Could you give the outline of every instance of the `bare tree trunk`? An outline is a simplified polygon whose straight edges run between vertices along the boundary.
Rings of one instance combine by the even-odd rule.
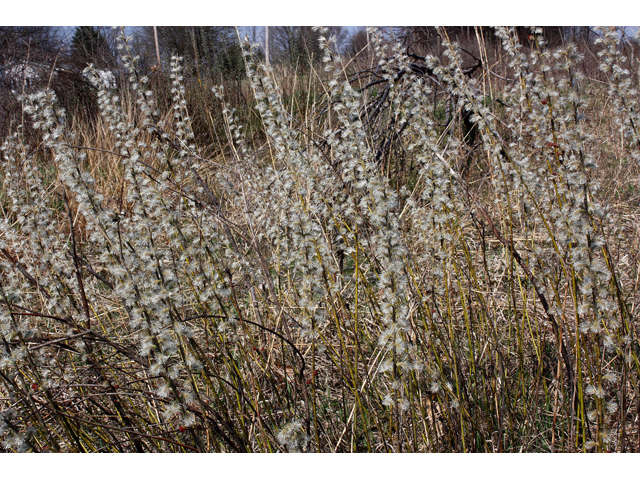
[[[269,27],[265,25],[265,63],[268,68],[270,65],[269,43]]]
[[[196,40],[196,27],[194,26],[195,27],[191,27],[191,34],[194,53],[197,74],[200,82],[202,81],[199,62],[198,51]]]
[[[367,48],[366,56],[367,54],[367,59],[370,63],[372,68],[373,64],[373,59],[372,50],[371,46],[370,41],[369,27],[366,27],[366,39],[367,45],[366,50]]]
[[[155,44],[156,50],[158,69],[160,73],[162,69],[162,68],[160,56],[159,44],[158,40],[157,27],[155,26],[153,27],[154,33]]]

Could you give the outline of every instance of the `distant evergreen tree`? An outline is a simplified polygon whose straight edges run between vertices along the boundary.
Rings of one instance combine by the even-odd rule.
[[[245,73],[241,50],[233,27],[219,26],[158,26],[157,31],[159,48],[164,70],[168,67],[172,55],[182,56],[186,75],[207,76],[223,74],[241,79]],[[155,64],[156,55],[154,34],[153,27],[141,27],[139,39],[143,55],[146,59],[147,64]]]
[[[323,55],[319,43],[320,33],[309,26],[274,26],[269,28],[272,33],[273,56],[281,62],[304,69],[309,67],[311,63],[320,61]],[[343,46],[348,34],[348,29],[338,26],[328,26],[330,36],[335,36],[338,44],[339,49]]]
[[[81,67],[91,63],[99,67],[106,68],[112,65],[114,56],[105,37],[98,28],[91,26],[78,26],[75,31],[71,43],[71,56],[72,62]]]

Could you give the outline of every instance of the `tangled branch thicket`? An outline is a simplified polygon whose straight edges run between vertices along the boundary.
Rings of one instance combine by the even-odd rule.
[[[640,255],[633,198],[640,158],[639,86],[614,31],[603,31],[597,43],[601,80],[588,78],[579,70],[582,55],[573,44],[551,51],[538,30],[532,28],[527,52],[512,29],[495,29],[504,64],[492,66],[479,38],[479,79],[463,66],[463,51],[443,34],[443,55],[421,57],[384,42],[376,30],[370,32],[378,67],[370,71],[376,88],[355,88],[331,38],[321,37],[324,95],[314,96],[302,119],[286,107],[272,70],[256,62],[252,47],[244,46],[247,74],[267,141],[261,145],[246,136],[233,111],[223,108],[228,154],[214,160],[202,155],[192,132],[179,58],[172,64],[173,111],[160,113],[122,34],[119,41],[135,105],[88,70],[98,91],[100,146],[75,130],[49,90],[24,98],[25,110],[43,134],[43,147],[31,152],[18,131],[4,142],[0,263],[0,440],[4,451],[238,451],[627,451],[639,448],[640,371],[636,314]],[[436,89],[448,95],[448,109],[462,113],[468,128],[457,135],[450,121],[443,127]],[[394,146],[380,154],[381,124],[394,126]],[[116,188],[107,189],[95,156],[109,163]],[[398,150],[410,165],[401,176],[393,158]],[[224,90],[214,90],[224,106]]]

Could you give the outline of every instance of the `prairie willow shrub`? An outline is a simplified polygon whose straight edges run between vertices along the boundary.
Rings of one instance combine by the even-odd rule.
[[[83,319],[84,314],[77,301],[78,284],[73,274],[73,266],[67,253],[66,240],[60,233],[51,199],[33,155],[28,155],[19,134],[8,138],[2,146],[3,161],[0,169],[4,175],[5,192],[11,199],[7,214],[10,221],[4,218],[0,221],[0,313],[0,366],[4,391],[9,397],[7,402],[3,402],[3,419],[5,428],[2,437],[5,448],[21,451],[35,448],[29,439],[37,431],[43,432],[48,430],[31,396],[33,391],[42,389],[45,395],[52,389],[57,389],[66,384],[65,367],[56,363],[56,356],[46,349],[31,349],[30,344],[34,338],[46,337],[52,330],[69,333],[73,325],[47,325],[33,316],[42,310],[52,318],[56,316],[66,318],[70,314]],[[71,343],[82,356],[86,347],[81,339]],[[52,113],[63,114],[52,109]]]
[[[546,294],[557,309],[562,309],[560,291],[566,289],[571,293],[572,307],[575,312],[575,348],[586,350],[576,352],[579,361],[591,354],[590,348],[609,353],[609,362],[618,358],[612,345],[621,325],[621,318],[614,295],[603,236],[605,229],[610,229],[603,209],[595,200],[597,184],[589,180],[596,163],[590,153],[590,138],[582,128],[581,111],[584,107],[579,90],[581,78],[573,69],[579,58],[572,44],[554,52],[534,50],[531,63],[527,62],[511,32],[498,30],[506,51],[513,59],[510,64],[520,82],[509,97],[510,126],[521,125],[520,131],[531,136],[542,155],[531,155],[526,136],[521,135],[507,143],[498,131],[490,113],[476,99],[470,84],[462,77],[437,68],[433,69],[441,79],[456,86],[454,91],[465,98],[466,107],[472,111],[486,147],[490,149],[495,172],[499,172],[494,181],[504,215],[531,227],[530,234],[539,231],[546,237],[548,248],[537,248],[534,255],[527,255],[523,261],[538,268],[537,281],[546,287]],[[579,369],[584,376],[577,379],[581,390],[588,383],[602,384],[604,364],[597,353],[590,369]],[[461,65],[454,48],[445,51],[455,65]],[[577,338],[588,332],[596,337],[583,339]],[[606,411],[600,403],[599,416],[604,417]],[[531,74],[532,68],[539,68],[538,74]],[[524,210],[518,211],[516,205],[524,206]],[[607,395],[616,396],[613,388]]]
[[[408,144],[407,148],[414,156],[419,166],[420,180],[415,189],[416,194],[406,200],[402,208],[403,223],[412,227],[405,229],[406,244],[411,245],[403,259],[408,273],[412,308],[416,311],[414,322],[422,328],[413,327],[413,334],[420,337],[419,351],[414,360],[414,367],[417,372],[425,370],[427,389],[447,400],[446,404],[456,412],[463,392],[455,374],[453,379],[446,363],[456,364],[459,352],[439,340],[440,335],[450,335],[450,328],[457,328],[454,318],[439,313],[449,311],[450,305],[459,301],[461,290],[468,288],[478,291],[487,287],[476,278],[477,272],[471,278],[462,271],[474,271],[475,267],[464,253],[477,250],[476,241],[469,235],[469,227],[472,222],[475,206],[461,183],[461,176],[454,171],[456,162],[467,155],[464,144],[453,137],[442,135],[441,127],[434,121],[433,106],[426,104],[425,99],[432,98],[432,91],[425,78],[410,76],[407,96],[400,105],[401,113],[412,119],[406,132]],[[428,66],[440,70],[439,85],[447,85],[455,66],[443,67],[433,58],[427,58]],[[481,330],[475,329],[471,334],[478,339],[484,334]],[[408,61],[397,54],[400,58],[400,66]],[[465,287],[463,277],[468,279],[469,286]]]
[[[299,452],[304,449],[308,441],[308,439],[303,429],[302,423],[298,419],[285,425],[280,431],[277,436],[278,441],[287,448],[287,451],[292,452]]]
[[[338,83],[338,76],[343,70],[339,56],[331,53],[328,42],[320,41],[325,53],[328,70],[334,72],[333,85],[330,95],[333,111],[337,114],[340,125],[340,140],[330,136],[328,141],[337,143],[332,146],[335,151],[335,161],[342,170],[342,178],[348,188],[352,189],[354,217],[344,219],[350,220],[351,230],[356,231],[361,225],[372,232],[365,241],[362,237],[354,239],[360,244],[355,247],[364,251],[376,265],[376,274],[379,308],[377,320],[381,320],[378,344],[384,353],[378,372],[391,372],[390,392],[386,398],[385,404],[404,405],[404,376],[413,370],[421,368],[421,363],[415,359],[415,349],[409,340],[409,315],[408,303],[410,296],[405,269],[404,260],[407,250],[402,233],[399,215],[401,208],[398,196],[390,186],[388,179],[380,175],[374,152],[369,145],[360,114],[362,107],[361,97],[348,82]],[[389,75],[389,87],[394,88]],[[399,102],[394,101],[393,105],[397,107]]]
[[[338,57],[329,47],[331,40],[321,37],[327,71],[332,75],[329,81],[332,115],[337,115],[340,133],[326,132],[335,169],[312,144],[302,143],[283,107],[279,91],[264,67],[255,65],[250,50],[245,49],[247,71],[274,155],[273,166],[248,176],[242,183],[249,197],[261,200],[245,211],[251,224],[263,228],[279,271],[295,280],[296,307],[303,313],[296,316],[301,328],[301,334],[320,349],[329,345],[318,345],[318,331],[335,304],[349,302],[355,293],[348,277],[343,278],[335,247],[353,257],[355,263],[362,260],[363,251],[367,261],[380,263],[376,288],[382,301],[376,315],[380,315],[386,324],[380,335],[380,348],[390,351],[381,369],[394,370],[399,365],[409,369],[402,329],[406,327],[406,308],[407,294],[402,292],[404,282],[401,257],[403,246],[395,211],[398,207],[396,195],[379,174],[359,116],[360,103],[359,96],[346,81],[342,80],[343,68]],[[357,234],[360,228],[365,230],[364,235]],[[373,234],[367,238],[367,231]]]
[[[609,94],[615,105],[617,114],[614,118],[615,123],[619,126],[620,132],[628,141],[631,155],[636,161],[640,159],[640,115],[638,107],[640,100],[637,86],[633,87],[631,75],[627,67],[628,59],[618,48],[619,42],[618,34],[615,28],[609,28],[601,32],[603,33],[595,42],[602,47],[597,56],[601,58],[600,69],[608,78]]]
[[[549,66],[548,72],[557,71],[561,79],[557,82],[548,81],[545,77],[536,79],[543,87],[548,101],[542,107],[542,117],[532,116],[537,122],[535,130],[537,134],[544,133],[536,143],[542,145],[542,149],[552,182],[529,182],[535,185],[547,185],[546,193],[541,187],[537,191],[538,195],[534,197],[547,213],[548,223],[547,234],[556,244],[557,259],[567,259],[572,268],[584,282],[582,293],[587,303],[591,302],[591,308],[597,310],[598,298],[603,297],[602,307],[607,311],[611,292],[608,288],[610,277],[604,266],[602,255],[604,243],[602,236],[605,229],[609,230],[613,226],[606,223],[605,209],[595,201],[599,185],[590,179],[596,166],[591,153],[591,137],[585,132],[582,111],[585,105],[580,94],[581,76],[575,72],[575,63],[580,59],[573,44],[555,51],[552,56],[558,63]],[[584,314],[585,304],[575,306]],[[616,315],[614,310],[604,316]],[[528,177],[535,180],[533,171]]]
[[[0,244],[3,254],[0,258],[2,289],[2,336],[9,342],[20,340],[15,348],[10,348],[7,342],[4,346],[7,364],[17,368],[30,357],[40,364],[45,362],[42,356],[36,352],[32,357],[25,351],[24,339],[40,333],[35,322],[30,322],[30,317],[12,314],[10,304],[21,304],[25,306],[36,306],[42,298],[47,298],[46,307],[55,316],[74,307],[73,296],[66,293],[77,288],[73,279],[71,266],[65,254],[64,241],[58,234],[51,205],[38,169],[26,153],[19,136],[15,135],[6,140],[2,148],[3,156],[2,167],[6,192],[12,201],[7,214],[16,221],[8,222],[4,217],[0,223]],[[30,278],[15,271],[14,262],[18,262],[35,276]],[[54,294],[42,297],[43,293],[54,290]],[[41,291],[33,290],[34,281]],[[14,355],[19,351],[23,352],[18,356]]]
[[[122,52],[121,59],[124,65],[125,69],[129,74],[129,81],[132,90],[136,92],[136,103],[144,118],[143,123],[144,127],[153,132],[164,126],[159,117],[160,113],[155,103],[154,96],[154,92],[148,89],[149,78],[140,74],[136,67],[139,57],[133,56],[130,44],[131,38],[126,36],[124,32],[124,28],[118,27],[119,32],[116,37],[117,43],[117,49]]]
[[[262,173],[251,177],[251,198],[262,199],[251,210],[252,224],[261,226],[274,250],[276,265],[283,266],[294,265],[292,276],[301,280],[298,286],[298,293],[304,315],[302,330],[313,337],[313,321],[316,304],[315,297],[326,289],[326,275],[336,277],[337,267],[333,258],[330,245],[333,220],[332,205],[341,206],[342,202],[336,201],[335,194],[340,192],[340,181],[325,162],[321,160],[320,153],[301,145],[284,109],[279,91],[268,76],[268,72],[260,67],[255,70],[251,57],[247,57],[247,69],[257,101],[256,107],[262,116],[270,142],[275,152],[273,166],[265,168]]]
[[[175,126],[176,130],[175,134],[182,149],[180,153],[184,156],[188,156],[188,152],[195,153],[194,136],[191,126],[191,119],[187,110],[187,102],[185,96],[185,90],[182,64],[183,58],[181,57],[172,56],[170,77],[172,81],[171,93],[173,94]]]
[[[505,30],[497,30],[513,60],[510,65],[519,79],[507,97],[508,128],[521,134],[505,142],[492,114],[479,99],[474,83],[461,74],[461,61],[454,45],[444,43],[448,65],[441,65],[433,56],[426,60],[437,76],[459,100],[462,106],[474,114],[472,119],[478,127],[490,158],[494,163],[495,204],[499,213],[524,227],[523,233],[533,239],[541,229],[549,243],[546,249],[537,247],[531,256],[525,248],[525,263],[539,268],[538,280],[549,288],[549,296],[556,309],[561,307],[561,299],[557,288],[559,271],[551,266],[559,262],[565,273],[560,273],[561,285],[573,291],[574,309],[585,315],[585,308],[606,314],[592,316],[601,325],[612,323],[607,328],[617,328],[616,309],[608,284],[602,240],[602,209],[594,200],[598,185],[589,180],[589,172],[595,165],[587,151],[590,138],[582,131],[579,84],[581,79],[573,70],[573,65],[578,58],[572,45],[557,51],[552,56],[547,52],[533,52],[531,65],[540,67],[539,73],[534,73],[513,36]],[[422,172],[425,183],[423,198],[436,215],[424,215],[430,222],[424,222],[423,238],[430,238],[438,229],[434,221],[442,222],[442,240],[452,240],[451,233],[458,228],[450,220],[464,218],[473,213],[471,205],[455,201],[463,191],[457,188],[457,174],[452,174],[444,156],[454,157],[458,154],[454,146],[446,153],[438,148],[435,134],[429,132],[430,123],[422,124],[419,119],[412,127],[422,140],[410,145],[425,166]],[[442,249],[441,258],[445,261],[443,269],[433,269],[445,278],[444,273],[452,270],[456,262],[447,249]],[[529,135],[543,151],[543,156],[531,156]],[[601,374],[598,366],[588,381],[596,381]],[[598,341],[611,346],[611,335],[606,335]],[[591,289],[597,283],[602,293],[594,296]],[[581,291],[576,289],[575,278],[584,283]],[[413,212],[423,211],[424,207],[419,205]],[[464,241],[460,235],[455,243]]]
[[[575,49],[569,45],[550,53],[536,31],[536,49],[526,55],[511,31],[498,29],[510,62],[509,81],[495,94],[504,101],[504,114],[490,109],[478,83],[463,75],[458,47],[445,41],[445,60],[427,59],[439,85],[473,116],[492,175],[491,188],[466,182],[454,167],[466,155],[465,144],[444,133],[435,119],[430,80],[406,74],[409,60],[399,46],[386,47],[377,32],[372,32],[380,73],[388,87],[389,116],[401,126],[409,122],[402,139],[420,167],[413,193],[395,189],[381,172],[376,144],[362,115],[366,99],[346,81],[345,68],[330,39],[322,36],[329,109],[313,131],[323,131],[329,150],[309,141],[285,107],[272,71],[256,62],[250,48],[245,48],[247,72],[267,134],[268,146],[261,151],[252,148],[233,112],[223,105],[231,158],[222,166],[197,156],[186,105],[180,59],[172,59],[173,132],[165,128],[123,37],[120,42],[144,128],[129,123],[127,107],[89,68],[86,74],[97,82],[99,107],[113,134],[124,173],[122,208],[109,210],[86,173],[80,149],[74,149],[65,117],[48,91],[25,101],[45,135],[64,186],[86,219],[90,238],[80,248],[107,283],[83,273],[92,326],[135,348],[144,361],[119,363],[95,341],[73,353],[51,354],[52,349],[30,349],[29,340],[49,326],[19,312],[35,306],[60,318],[85,319],[69,242],[33,158],[26,155],[17,135],[5,146],[3,167],[10,219],[1,222],[0,247],[14,251],[38,283],[37,287],[6,257],[0,256],[0,306],[2,386],[11,399],[0,420],[4,448],[32,448],[61,439],[60,449],[81,449],[72,436],[83,428],[47,413],[46,423],[35,414],[44,407],[28,403],[34,396],[54,391],[55,402],[81,402],[81,398],[121,400],[133,427],[146,435],[199,445],[199,427],[207,424],[216,449],[285,449],[289,451],[342,447],[348,431],[364,436],[372,450],[396,437],[396,448],[455,449],[484,448],[475,442],[503,430],[505,449],[519,448],[516,439],[556,441],[555,449],[616,443],[609,426],[625,400],[617,396],[623,378],[633,378],[634,346],[605,239],[612,226],[599,203],[592,141],[580,116],[584,107]],[[542,359],[548,327],[539,321],[539,297],[531,301],[534,280],[562,328],[561,341],[568,344],[579,407],[560,377],[547,383],[527,359]],[[140,408],[131,397],[97,389],[109,382],[83,366],[93,358],[105,363],[105,377],[146,388],[128,390],[149,400],[149,408]],[[280,381],[272,366],[287,354],[283,349],[299,351],[307,365],[320,365],[322,380],[302,379],[302,360],[295,358],[295,375]],[[323,422],[321,410],[341,402],[346,425]],[[114,328],[99,322],[116,315],[113,300],[119,301],[128,322]],[[537,426],[545,414],[557,421],[553,434],[541,433]],[[506,240],[504,244],[480,232],[489,220]],[[197,174],[200,166],[216,169],[215,181],[209,186]],[[592,435],[568,437],[589,424]],[[506,430],[511,421],[523,428],[517,432]],[[438,431],[437,422],[446,423],[446,435]],[[261,356],[266,336],[270,353]],[[433,401],[424,407],[425,389]],[[214,91],[224,105],[222,88]]]
[[[130,206],[130,212],[111,212],[102,207],[99,201],[79,201],[93,231],[91,239],[96,244],[104,266],[114,278],[114,291],[127,310],[131,327],[136,335],[141,356],[151,358],[149,374],[161,377],[179,403],[182,417],[187,418],[187,406],[192,388],[185,375],[200,365],[185,348],[194,334],[192,327],[180,323],[194,304],[209,311],[212,306],[206,297],[212,293],[220,300],[229,295],[223,284],[216,258],[202,256],[201,244],[215,241],[217,233],[210,228],[214,218],[199,212],[187,185],[182,196],[173,194],[177,189],[175,181],[191,176],[184,159],[192,155],[192,151],[178,150],[178,163],[173,163],[171,153],[159,141],[148,146],[140,131],[127,124],[118,98],[97,83],[101,111],[118,137],[126,181],[125,199]],[[145,116],[144,122],[148,130],[158,129],[149,99],[150,95],[146,92],[139,95],[138,102]],[[87,197],[85,188],[71,174],[60,177],[77,197]],[[45,111],[53,109],[53,99],[46,99],[34,106]],[[134,87],[136,78],[134,60],[127,59]],[[149,165],[152,159],[163,159],[160,172]],[[76,172],[83,181],[90,183],[90,178],[76,165]],[[56,154],[59,170],[64,171],[63,158]],[[64,131],[54,126],[57,137],[64,136]],[[192,286],[192,290],[183,287],[180,278]],[[180,80],[176,78],[175,83],[178,90]],[[199,288],[210,292],[199,294]],[[91,69],[87,73],[96,80]],[[60,145],[53,147],[64,153]],[[165,391],[161,384],[158,392]]]
[[[11,137],[4,145],[4,170],[8,196],[13,200],[9,213],[17,220],[10,226],[4,222],[5,239],[8,247],[27,268],[35,274],[35,278],[22,275],[10,275],[10,291],[19,296],[24,305],[38,305],[41,297],[45,299],[44,305],[51,315],[60,315],[71,310],[80,312],[71,292],[78,291],[77,281],[72,273],[74,269],[66,253],[66,239],[60,234],[50,196],[45,187],[45,182],[34,162],[34,155],[28,156],[18,137]],[[54,148],[68,169],[65,178],[69,184],[76,185],[84,194],[79,200],[85,200],[85,208],[91,201],[100,202],[100,197],[92,190],[91,179],[81,174],[76,168],[85,158],[81,155],[75,156],[69,147],[64,146],[67,142],[63,132],[64,112],[52,106],[43,108],[42,103],[54,98],[51,91],[25,99],[25,110],[34,115],[36,122],[51,129],[45,138]],[[15,265],[11,265],[10,259],[5,255],[5,265],[15,271]],[[33,290],[33,284],[38,285],[38,290]]]

